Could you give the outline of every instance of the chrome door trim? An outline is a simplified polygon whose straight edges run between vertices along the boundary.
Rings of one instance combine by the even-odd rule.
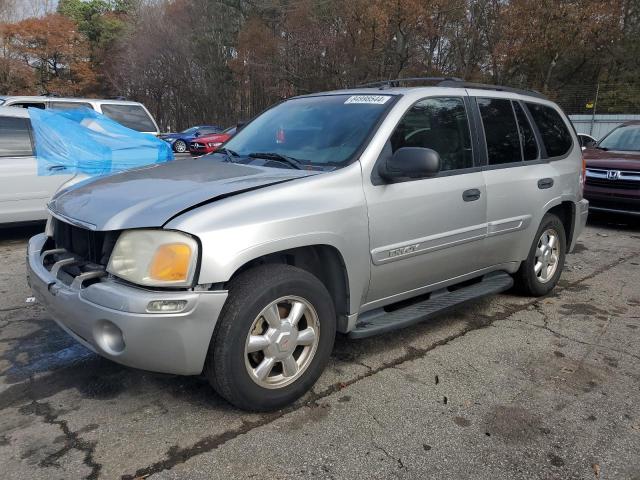
[[[371,254],[374,265],[380,265],[442,249],[482,239],[487,236],[487,223],[475,225],[429,236],[380,247],[372,250]]]

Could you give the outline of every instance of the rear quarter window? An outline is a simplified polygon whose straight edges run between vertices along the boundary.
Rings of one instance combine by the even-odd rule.
[[[571,135],[563,119],[556,109],[545,105],[534,103],[525,103],[530,112],[533,119],[536,124],[542,138],[548,157],[558,157],[567,154],[571,148],[573,143]]]
[[[142,132],[156,132],[156,127],[149,115],[143,107],[139,105],[117,104],[101,104],[101,110],[104,115],[128,128]]]

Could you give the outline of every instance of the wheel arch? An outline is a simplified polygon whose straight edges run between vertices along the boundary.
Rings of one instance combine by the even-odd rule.
[[[263,254],[245,262],[236,269],[231,276],[229,282],[239,274],[258,265],[271,264],[285,264],[300,268],[310,273],[320,280],[327,289],[333,301],[337,317],[337,331],[346,332],[347,328],[347,321],[350,309],[351,292],[347,267],[342,254],[335,246],[327,244],[313,244],[284,249]]]
[[[570,251],[570,246],[573,245],[573,236],[575,231],[576,207],[575,202],[566,200],[557,203],[546,210],[545,214],[550,213],[555,215],[559,218],[565,229],[567,253]]]

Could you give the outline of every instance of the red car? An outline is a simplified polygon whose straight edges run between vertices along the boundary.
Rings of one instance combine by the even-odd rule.
[[[189,152],[194,156],[198,156],[208,154],[214,152],[224,143],[228,140],[236,133],[237,127],[234,126],[227,129],[220,133],[201,136],[196,139],[189,144]]]
[[[622,124],[613,130],[602,139],[592,148],[587,148],[583,153],[586,163],[586,175],[584,193],[584,197],[588,199],[590,210],[597,212],[618,213],[622,214],[640,216],[640,122],[635,121]]]

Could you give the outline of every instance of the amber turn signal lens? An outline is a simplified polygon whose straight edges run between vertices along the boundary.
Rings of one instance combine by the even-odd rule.
[[[149,269],[150,276],[153,280],[169,282],[180,281],[184,281],[188,278],[192,252],[190,246],[183,243],[163,244],[157,249],[154,256]]]

